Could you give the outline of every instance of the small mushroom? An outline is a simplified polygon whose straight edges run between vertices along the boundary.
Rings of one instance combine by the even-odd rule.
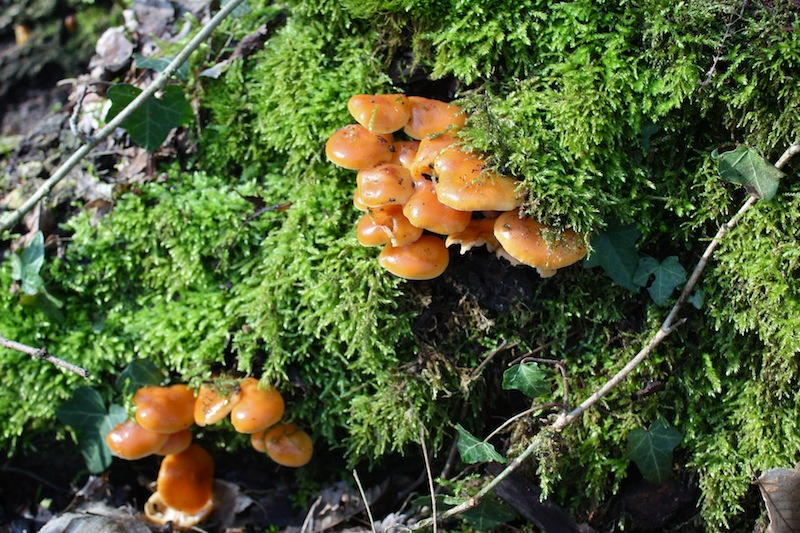
[[[190,429],[186,429],[178,432],[166,435],[167,439],[163,446],[154,453],[163,456],[176,454],[181,452],[188,448],[191,445],[193,437]]]
[[[442,135],[434,137],[427,137],[419,141],[419,147],[409,169],[415,182],[431,177],[435,174],[434,169],[434,163],[442,151],[446,148],[450,146],[455,142],[455,138],[450,135]]]
[[[106,442],[114,456],[127,460],[137,460],[154,454],[161,450],[168,440],[169,434],[156,433],[143,428],[134,420],[130,419],[116,425],[106,436]]]
[[[259,381],[253,377],[247,377],[240,382],[241,400],[231,409],[230,419],[237,432],[251,434],[271,426],[278,422],[282,418],[285,407],[283,398],[276,388],[271,387],[263,389],[259,388]]]
[[[361,203],[369,207],[379,207],[392,204],[404,204],[414,191],[410,172],[404,166],[388,163],[382,163],[360,170],[356,175],[357,195]]]
[[[408,100],[411,105],[411,117],[403,130],[411,138],[420,140],[430,136],[458,130],[464,126],[466,117],[462,110],[457,106],[449,103],[417,96],[409,96]]]
[[[178,384],[166,387],[150,386],[139,388],[134,395],[133,402],[136,408],[135,418],[139,425],[148,430],[158,433],[174,433],[191,427],[194,423],[194,411],[195,397],[191,389],[185,384]]]
[[[210,455],[199,445],[194,444],[178,454],[168,455],[162,460],[157,479],[157,489],[145,503],[145,515],[152,521],[163,525],[170,521],[180,528],[188,528],[193,527],[209,516],[214,507],[213,492],[214,462]]]
[[[391,161],[393,154],[391,148],[395,138],[390,134],[374,134],[359,124],[351,124],[341,128],[332,134],[327,141],[325,149],[327,158],[335,164],[344,168],[355,170],[367,168],[379,163]]]
[[[267,455],[275,462],[283,466],[292,467],[301,467],[309,462],[313,454],[313,444],[310,435],[293,423],[280,423],[266,430],[263,436],[264,447]]]
[[[518,183],[515,179],[495,173],[487,169],[486,162],[478,155],[462,151],[453,145],[442,151],[434,162],[434,170],[437,178],[436,190],[439,201],[455,209],[466,211],[508,211],[521,205],[521,198],[517,190]]]
[[[399,130],[405,126],[411,117],[411,105],[408,98],[402,94],[392,94],[376,95],[358,94],[350,97],[347,105],[348,110],[355,120],[371,132],[381,134],[392,133]]]
[[[225,388],[221,386],[204,383],[199,387],[197,397],[194,404],[193,414],[195,423],[201,427],[215,424],[228,416],[233,408],[240,400],[238,385]]]
[[[429,180],[425,179],[415,183],[413,193],[403,207],[403,213],[412,225],[441,235],[445,235],[463,231],[468,225],[473,214],[468,211],[459,211],[443,204],[438,200],[434,184]]]
[[[495,218],[478,218],[470,220],[467,226],[463,231],[452,233],[447,236],[445,244],[448,248],[454,244],[460,244],[460,254],[464,255],[465,253],[473,248],[485,245],[489,252],[494,252],[500,248],[500,244],[494,234]]]
[[[424,235],[416,241],[399,247],[387,243],[378,258],[379,264],[394,275],[413,280],[428,280],[439,276],[445,271],[449,263],[449,254],[442,238],[432,235]]]
[[[364,214],[359,221],[356,232],[359,243],[365,246],[379,246],[390,242],[394,247],[403,246],[419,239],[423,233],[423,229],[412,224],[403,212],[403,207],[399,205],[388,205],[383,207],[375,208]]]
[[[587,249],[574,231],[568,229],[551,239],[546,238],[545,233],[550,229],[531,218],[520,218],[519,210],[515,209],[498,216],[494,226],[494,233],[503,250],[517,261],[536,268],[542,277],[549,277],[555,274],[557,269],[570,265],[582,259],[587,254]]]
[[[402,140],[394,142],[391,149],[393,156],[390,162],[395,164],[399,164],[408,169],[411,170],[411,166],[416,155],[420,145],[420,141],[414,140]]]

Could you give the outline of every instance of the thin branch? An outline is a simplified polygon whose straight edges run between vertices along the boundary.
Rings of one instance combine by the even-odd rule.
[[[428,482],[428,486],[431,497],[432,523],[433,533],[437,533],[438,522],[437,517],[437,510],[436,495],[428,451],[426,446],[424,428],[420,428],[420,439],[424,460],[426,473]]]
[[[49,354],[46,347],[36,348],[0,336],[0,346],[21,352],[29,355],[35,358],[44,360],[48,362],[77,374],[84,378],[88,378],[90,374],[87,370],[62,359]]]
[[[356,469],[353,469],[352,473],[356,482],[360,495],[364,504],[365,509],[371,526],[371,531],[375,533],[375,523],[370,509],[370,505],[365,492],[359,476]]]
[[[244,0],[232,0],[223,6],[220,10],[181,51],[158,76],[151,85],[144,90],[126,107],[65,161],[40,187],[23,205],[0,221],[0,234],[12,228],[39,202],[94,148],[104,139],[110,135],[140,107],[158,91],[164,87],[169,79],[201,44],[208,38],[216,27],[234,10],[241,4]]]

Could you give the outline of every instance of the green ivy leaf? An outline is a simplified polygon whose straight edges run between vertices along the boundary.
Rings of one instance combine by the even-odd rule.
[[[661,420],[657,420],[651,424],[649,430],[640,427],[628,433],[627,452],[628,458],[634,461],[645,479],[652,483],[662,483],[670,477],[673,457],[673,450],[682,440],[683,436],[678,431]]]
[[[191,106],[185,97],[181,88],[176,86],[169,86],[164,89],[162,98],[150,98],[129,117],[122,125],[128,132],[134,142],[151,152],[155,151],[164,141],[171,130],[190,121],[194,115]],[[112,103],[106,117],[106,121],[113,119],[143,91],[129,84],[119,84],[109,88],[107,94]]]
[[[116,386],[124,394],[132,393],[137,389],[146,386],[158,386],[162,384],[164,377],[155,364],[148,360],[142,359],[136,359],[130,362],[119,375],[116,382]]]
[[[499,454],[491,444],[478,439],[459,424],[456,424],[456,428],[459,434],[457,445],[458,450],[463,461],[469,464],[494,461],[503,463],[507,460],[500,454]]]
[[[156,58],[150,57],[146,57],[140,54],[133,54],[135,68],[148,69],[158,72],[163,72],[175,57]],[[184,61],[176,71],[175,73],[176,77],[182,80],[186,80],[188,77],[188,61]]]
[[[515,389],[520,391],[527,396],[531,398],[536,398],[550,392],[550,387],[547,383],[547,373],[540,368],[538,364],[534,363],[525,363],[512,366],[504,372],[503,377],[502,388],[506,390]]]
[[[498,526],[511,521],[518,517],[514,509],[496,497],[486,497],[481,500],[477,506],[464,512],[462,516],[479,531],[489,531]]]
[[[704,303],[705,293],[703,289],[698,287],[694,291],[687,299],[688,304],[689,303],[697,309],[700,309]]]
[[[88,470],[94,474],[104,471],[111,463],[112,457],[105,440],[106,434],[119,423],[126,419],[126,412],[121,406],[113,405],[107,410],[104,402],[99,392],[90,387],[80,387],[74,391],[72,398],[65,401],[56,410],[56,416],[63,423],[72,428]]]
[[[686,282],[687,278],[687,273],[683,266],[679,263],[677,256],[670,256],[660,263],[655,259],[649,256],[645,256],[640,259],[638,268],[633,277],[634,282],[638,285],[642,286],[646,286],[651,276],[653,276],[652,284],[648,288],[648,292],[655,303],[660,306],[666,303],[676,288]]]
[[[589,269],[599,265],[613,281],[619,285],[632,291],[638,291],[638,287],[633,281],[633,276],[637,269],[639,262],[638,252],[636,246],[636,242],[642,234],[633,223],[625,226],[614,225],[595,235],[591,238],[592,255],[584,261],[584,267]]]
[[[30,295],[37,295],[43,290],[44,282],[40,275],[40,271],[44,263],[45,254],[44,247],[44,237],[42,232],[38,231],[19,255],[15,253],[11,255],[12,274],[12,279],[21,283],[21,288],[24,293]]]
[[[739,146],[734,150],[722,153],[714,150],[711,155],[718,163],[718,170],[721,177],[727,181],[743,185],[749,194],[765,201],[770,201],[776,193],[780,179],[784,176],[782,172],[763,157],[754,149],[744,146]]]

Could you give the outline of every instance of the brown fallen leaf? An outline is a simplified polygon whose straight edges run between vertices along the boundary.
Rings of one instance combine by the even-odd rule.
[[[771,533],[793,533],[800,532],[800,470],[797,465],[794,469],[778,468],[765,471],[756,480],[767,509],[770,525],[767,531]]]

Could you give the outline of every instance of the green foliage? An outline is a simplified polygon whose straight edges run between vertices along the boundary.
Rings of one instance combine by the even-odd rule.
[[[644,478],[652,483],[662,483],[670,478],[673,464],[673,450],[681,441],[683,437],[680,432],[659,419],[652,423],[649,428],[636,428],[628,434],[627,456],[636,463]]]
[[[783,173],[765,159],[754,150],[745,146],[740,146],[735,149],[721,154],[716,151],[712,152],[712,158],[718,160],[720,175],[727,181],[742,184],[750,194],[765,201],[770,201],[774,196],[778,188],[778,184]]]
[[[547,381],[547,374],[541,369],[537,363],[525,363],[515,365],[505,371],[503,375],[503,381],[502,385],[503,389],[515,389],[520,391],[527,396],[534,399],[549,393],[551,388]]]
[[[456,428],[458,432],[458,450],[462,460],[468,464],[493,461],[501,463],[505,463],[505,458],[497,452],[493,445],[476,437],[462,426],[456,423]]]
[[[121,124],[128,132],[135,143],[152,152],[161,146],[171,130],[190,121],[193,117],[193,112],[191,106],[184,96],[182,88],[175,86],[167,86],[164,90],[162,96],[148,99]],[[109,88],[107,94],[112,103],[106,116],[106,121],[112,120],[136,98],[141,94],[142,90],[128,84],[118,84]]]
[[[675,289],[687,281],[687,272],[679,262],[677,256],[670,256],[660,262],[652,257],[647,256],[640,258],[638,267],[634,275],[634,282],[641,287],[647,286],[648,292],[655,303],[660,306],[665,305]],[[649,282],[652,275],[652,283]]]
[[[590,254],[584,261],[584,267],[589,268],[602,267],[605,273],[617,284],[632,291],[638,290],[637,285],[643,285],[634,282],[634,276],[639,265],[638,251],[636,245],[642,234],[633,223],[623,226],[615,224],[593,235],[591,241],[592,250]]]

